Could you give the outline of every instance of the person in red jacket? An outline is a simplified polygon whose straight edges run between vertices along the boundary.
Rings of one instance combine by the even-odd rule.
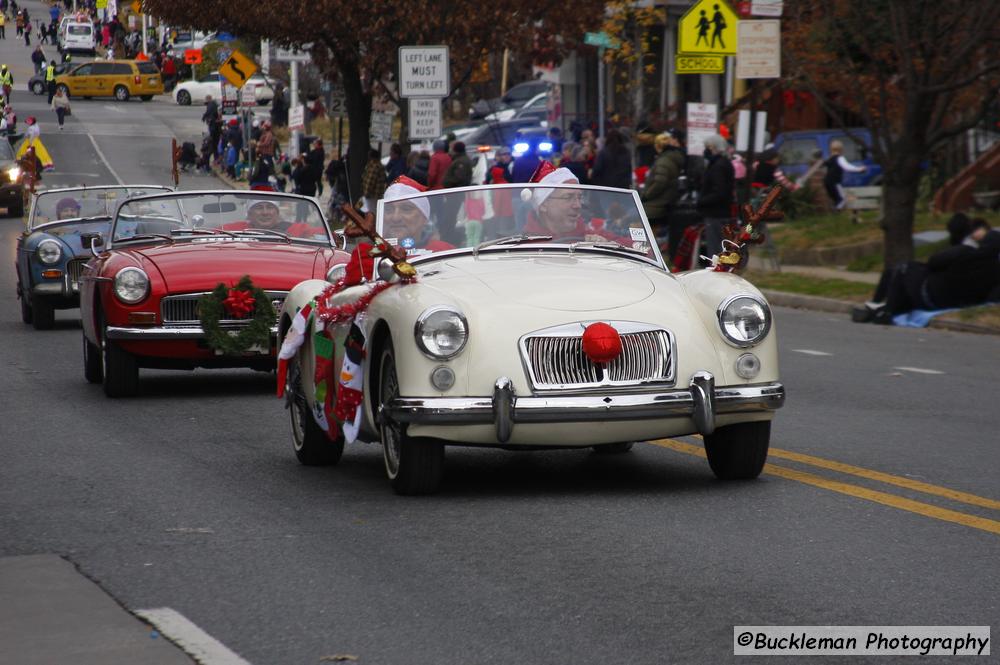
[[[447,143],[442,140],[436,140],[433,145],[433,153],[431,157],[428,175],[428,188],[433,190],[436,189],[442,189],[444,186],[443,182],[445,174],[451,164],[452,159],[447,152]]]

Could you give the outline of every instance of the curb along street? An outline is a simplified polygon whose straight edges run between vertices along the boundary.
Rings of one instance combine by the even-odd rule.
[[[766,297],[771,305],[849,315],[853,307],[857,307],[860,303],[842,300],[762,289],[761,291]],[[973,324],[935,318],[931,320],[927,327],[931,328],[956,332],[968,332],[982,334],[1000,335],[1000,329]]]

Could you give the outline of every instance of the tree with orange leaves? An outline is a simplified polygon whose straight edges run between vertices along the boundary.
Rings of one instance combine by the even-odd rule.
[[[846,128],[845,115],[850,112],[862,118],[872,137],[872,156],[883,168],[885,260],[886,266],[913,259],[913,222],[921,173],[933,151],[951,139],[976,126],[997,101],[1000,88],[1000,58],[996,58],[1000,37],[1000,3],[993,0],[793,0],[785,2],[784,39],[791,83],[808,87],[839,126]]]
[[[501,3],[485,3],[472,0],[368,0],[364,3],[345,0],[283,0],[277,3],[254,0],[144,0],[147,10],[173,24],[208,30],[227,30],[243,37],[266,37],[280,44],[309,48],[314,62],[331,81],[339,80],[343,87],[350,126],[350,179],[352,192],[359,192],[361,174],[367,157],[373,96],[385,96],[404,107],[386,84],[395,78],[399,45],[449,45],[453,89],[465,84],[481,62],[483,52],[497,52],[505,48],[530,54],[541,52],[549,62],[579,45],[585,32],[600,24],[604,3],[596,0],[577,0],[570,9],[565,3],[552,0],[507,0]]]

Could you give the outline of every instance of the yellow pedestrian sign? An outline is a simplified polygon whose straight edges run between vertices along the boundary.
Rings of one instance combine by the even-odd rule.
[[[696,54],[709,55],[735,55],[737,51],[737,29],[738,17],[725,0],[698,0],[682,17],[679,24],[678,54],[687,55]]]
[[[221,75],[234,86],[238,88],[242,87],[247,81],[258,70],[257,66],[251,59],[234,49],[231,54],[219,67],[219,74]]]

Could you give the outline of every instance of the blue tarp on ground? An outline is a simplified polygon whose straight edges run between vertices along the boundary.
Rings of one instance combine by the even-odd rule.
[[[893,321],[894,325],[908,327],[921,328],[926,327],[933,318],[939,315],[957,310],[957,308],[933,310],[914,310],[910,312],[899,314],[893,317]]]

